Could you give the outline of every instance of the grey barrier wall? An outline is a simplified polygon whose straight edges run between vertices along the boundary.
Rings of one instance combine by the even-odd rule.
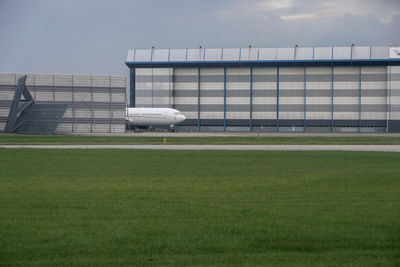
[[[60,118],[60,133],[120,133],[125,131],[126,86],[126,78],[122,76],[96,75],[75,75],[53,74],[27,74],[26,85],[37,104],[65,104],[67,108],[62,118]],[[0,74],[0,131],[3,131],[5,126],[18,78],[26,74]]]
[[[400,66],[304,66],[282,67],[244,67],[154,68],[136,68],[136,107],[172,107],[182,111],[187,119],[180,129],[195,130],[252,130],[256,127],[266,131],[284,130],[289,131],[400,131]]]

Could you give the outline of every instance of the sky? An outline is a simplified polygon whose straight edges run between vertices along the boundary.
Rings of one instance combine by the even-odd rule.
[[[15,73],[113,74],[128,76],[129,71],[124,63],[128,49],[139,48],[196,48],[200,46],[212,48],[227,47],[276,47],[311,46],[390,45],[400,45],[400,0],[128,0],[0,0],[0,72]]]

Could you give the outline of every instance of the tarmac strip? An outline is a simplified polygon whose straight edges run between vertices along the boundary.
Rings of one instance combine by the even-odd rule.
[[[259,151],[364,151],[387,152],[400,152],[400,145],[175,145],[162,144],[158,145],[0,145],[0,148],[5,148],[16,149],[20,148],[39,149],[115,149],[160,150],[236,150]]]

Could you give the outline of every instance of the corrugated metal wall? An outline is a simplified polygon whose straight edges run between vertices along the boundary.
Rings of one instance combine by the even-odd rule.
[[[192,120],[197,119],[198,113],[198,69],[189,68],[185,69],[174,69],[174,79],[173,106],[179,109],[185,109],[185,115],[187,119]]]
[[[390,88],[389,95],[389,111],[390,109],[389,116],[391,121],[400,121],[400,66],[392,66],[390,67],[389,78],[389,90]],[[400,132],[400,123],[398,124],[390,125],[392,126],[394,130],[396,130]]]
[[[374,66],[355,66],[339,67],[303,66],[299,67],[252,67],[200,68],[136,69],[136,106],[173,107],[183,112],[187,119],[184,124],[192,130],[200,125],[204,130],[249,130],[255,127],[261,127],[265,130],[308,131],[385,131],[390,120],[400,120],[400,67]],[[331,58],[331,48],[315,48],[314,56],[320,58]],[[348,48],[335,48],[334,58],[347,58],[350,51]],[[298,48],[296,58],[308,57],[310,51]],[[272,57],[272,50],[260,50],[260,57]],[[282,55],[275,55],[282,59],[284,53],[291,57],[290,51],[279,50]],[[159,91],[168,89],[170,93],[157,95]],[[216,56],[212,50],[207,50],[210,56]],[[381,52],[377,47],[378,51],[371,51],[372,55]],[[361,50],[351,56],[357,58]],[[253,57],[248,50],[247,57]],[[242,52],[244,57],[247,51]],[[368,46],[365,50],[370,51]]]
[[[69,125],[71,132],[82,133],[94,133],[125,132],[126,79],[124,76],[89,75],[34,74],[33,74],[27,74],[26,84],[34,99],[38,104],[61,103],[69,104],[63,119],[63,125]],[[5,124],[18,78],[26,74],[0,74],[0,131],[4,130]]]

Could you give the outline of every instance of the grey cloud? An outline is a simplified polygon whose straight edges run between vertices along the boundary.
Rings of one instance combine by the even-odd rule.
[[[324,1],[311,0],[293,1],[293,7],[271,12],[263,12],[252,9],[261,0],[232,0],[210,1],[185,0],[109,1],[103,0],[93,1],[61,0],[55,1],[47,0],[17,1],[1,0],[0,5],[0,34],[2,38],[0,44],[0,72],[84,73],[127,74],[128,70],[124,63],[127,49],[156,47],[173,48],[196,47],[200,44],[207,47],[244,47],[250,44],[261,47],[283,47],[297,44],[306,46],[317,45],[349,45],[353,43],[363,45],[400,43],[400,37],[397,29],[400,25],[400,16],[395,15],[389,23],[384,23],[373,14],[355,15],[350,12],[344,12],[342,16],[322,20],[318,18],[291,20],[282,20],[281,15],[307,14],[319,9]],[[375,1],[381,5],[381,9],[395,9],[398,5],[398,1]],[[366,0],[365,4],[375,5],[374,1]]]

